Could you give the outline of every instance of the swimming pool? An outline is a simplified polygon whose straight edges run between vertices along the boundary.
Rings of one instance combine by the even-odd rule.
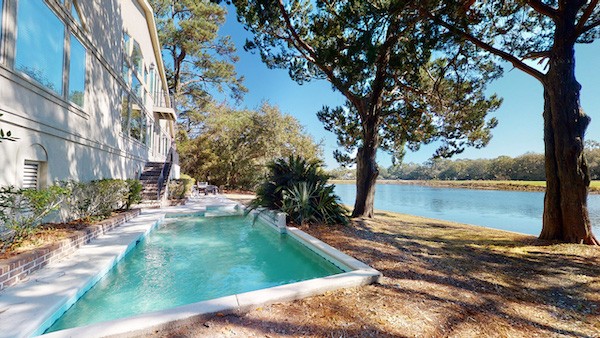
[[[134,249],[48,329],[49,332],[161,310],[183,305],[235,294],[344,273],[345,269],[325,259],[295,238],[294,234],[282,235],[260,220],[254,223],[252,217],[226,216],[227,212],[218,212],[219,217],[190,217],[169,219],[138,244]]]
[[[3,290],[0,294],[0,338],[28,337],[41,335],[79,299],[113,269],[119,269],[119,262],[135,248],[151,240],[153,232],[169,226],[169,217],[188,218],[198,216],[221,216],[241,211],[236,203],[221,196],[210,196],[191,200],[184,205],[143,210],[139,216],[82,246],[70,256],[52,263],[30,275],[29,279]],[[156,330],[209,319],[216,314],[241,313],[269,304],[289,301],[322,294],[329,291],[369,284],[377,282],[381,275],[377,270],[294,227],[286,227],[284,214],[266,212],[259,214],[264,226],[261,231],[269,229],[281,240],[279,233],[286,233],[284,241],[296,240],[311,251],[331,262],[345,272],[234,294],[117,319],[46,333],[44,337],[52,338],[76,337],[137,336],[152,335]],[[127,299],[125,303],[136,304],[137,300]]]

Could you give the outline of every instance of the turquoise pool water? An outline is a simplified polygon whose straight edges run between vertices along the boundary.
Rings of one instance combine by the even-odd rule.
[[[231,217],[197,217],[168,220],[141,242],[45,332],[50,332],[169,308],[224,296],[337,274],[343,271],[294,239],[279,233],[259,222],[253,225],[250,217],[235,216]]]

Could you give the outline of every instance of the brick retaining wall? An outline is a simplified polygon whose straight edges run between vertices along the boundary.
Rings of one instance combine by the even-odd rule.
[[[59,260],[71,254],[78,248],[95,238],[139,215],[141,211],[140,209],[134,209],[119,214],[97,223],[92,224],[85,229],[78,231],[67,238],[55,243],[49,244],[31,251],[22,253],[10,258],[4,259],[0,259],[0,291],[9,286],[16,284],[21,281],[27,280],[29,274],[40,269],[48,264]]]

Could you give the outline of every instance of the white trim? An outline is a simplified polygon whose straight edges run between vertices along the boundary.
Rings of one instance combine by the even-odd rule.
[[[162,57],[161,49],[162,50],[160,42],[159,42],[155,19],[153,10],[147,0],[137,0],[137,1],[143,9],[146,15],[146,19],[152,42],[158,69],[162,81],[162,85],[163,89],[166,94],[165,100],[171,105],[167,83],[166,74]]]

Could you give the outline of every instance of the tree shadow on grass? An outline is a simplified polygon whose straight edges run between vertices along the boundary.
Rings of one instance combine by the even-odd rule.
[[[390,289],[398,293],[408,294],[412,296],[426,299],[433,302],[457,305],[461,310],[448,313],[444,322],[438,324],[437,335],[443,336],[445,332],[452,332],[456,329],[463,323],[470,320],[484,324],[485,321],[489,322],[497,320],[506,320],[515,325],[523,327],[534,327],[549,334],[556,335],[566,335],[576,337],[590,337],[590,335],[572,330],[562,329],[525,318],[515,316],[503,310],[503,304],[492,297],[481,297],[477,304],[450,298],[437,296],[430,293],[386,285],[380,285],[381,288]]]
[[[239,336],[258,335],[286,337],[299,336],[340,337],[388,337],[415,336],[434,337],[457,336],[561,336],[588,337],[600,336],[600,326],[593,323],[600,318],[600,253],[596,250],[581,255],[577,246],[562,246],[539,241],[532,237],[465,227],[428,220],[381,222],[377,220],[357,220],[351,227],[310,227],[308,232],[377,269],[384,275],[376,285],[338,291],[293,302],[268,306],[263,310],[254,310],[247,314],[210,318],[216,326],[194,332],[199,336],[221,332],[230,337],[230,329]],[[465,231],[482,231],[478,233],[464,235]],[[203,326],[203,321],[195,326]]]
[[[273,316],[266,315],[259,309],[247,314],[230,314],[222,316],[217,316],[207,319],[200,319],[190,326],[177,328],[165,335],[170,338],[177,338],[207,336],[219,337],[224,336],[243,336],[288,337],[366,337],[403,338],[407,336],[387,332],[363,319],[357,317],[353,309],[349,309],[340,302],[331,301],[316,310],[309,300],[307,308],[300,306],[288,311],[294,315],[280,313]],[[350,322],[335,323],[327,314],[335,313],[335,318],[354,319]],[[308,320],[316,317],[327,317],[323,319]],[[277,310],[271,310],[270,312],[277,312]]]
[[[557,321],[600,315],[600,306],[597,296],[600,292],[600,270],[598,254],[588,256],[559,251],[554,243],[539,241],[531,237],[500,233],[489,238],[484,235],[472,236],[456,235],[452,232],[468,231],[467,229],[433,222],[410,229],[402,229],[400,225],[393,231],[372,227],[364,220],[357,220],[353,229],[341,230],[351,236],[357,236],[360,240],[349,241],[341,248],[352,255],[367,256],[375,268],[379,270],[397,286],[382,283],[381,287],[394,289],[398,293],[409,292],[399,287],[401,281],[425,282],[447,289],[472,294],[479,300],[475,303],[465,303],[455,300],[440,298],[432,294],[420,293],[421,297],[443,303],[452,302],[464,311],[449,313],[445,323],[439,323],[443,326],[454,327],[465,318],[461,313],[475,313],[484,312],[493,317],[503,318],[515,324],[535,328],[554,335],[590,336],[577,330],[564,329],[550,322],[541,322],[528,318],[511,315],[502,310],[507,303],[516,303],[539,308],[543,311],[559,311]]]

